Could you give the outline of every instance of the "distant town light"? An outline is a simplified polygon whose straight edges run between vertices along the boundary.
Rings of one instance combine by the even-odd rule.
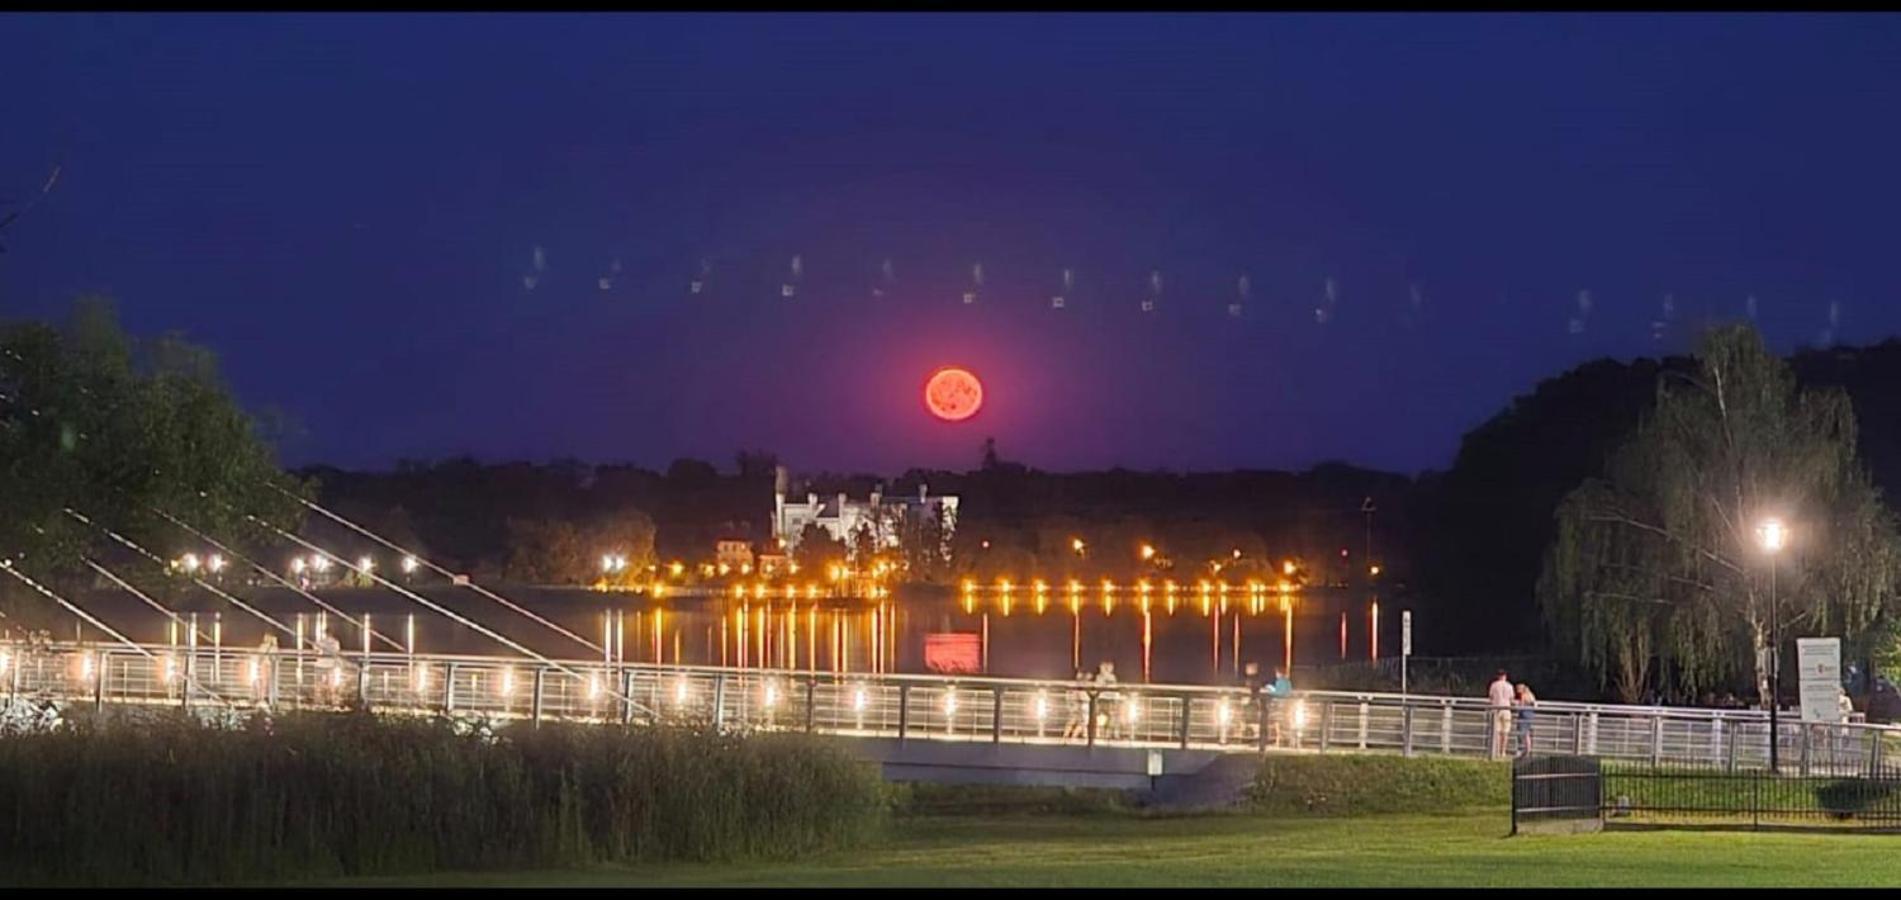
[[[405,555],[401,562],[401,570],[406,574],[412,574],[419,568],[420,564],[419,560],[415,557],[410,555]]]

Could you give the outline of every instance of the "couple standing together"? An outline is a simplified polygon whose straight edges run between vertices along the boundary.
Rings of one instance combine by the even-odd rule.
[[[1493,721],[1490,755],[1495,758],[1505,755],[1509,741],[1516,744],[1514,755],[1527,756],[1531,754],[1531,731],[1536,699],[1529,686],[1521,682],[1514,687],[1505,671],[1500,669],[1487,692]]]

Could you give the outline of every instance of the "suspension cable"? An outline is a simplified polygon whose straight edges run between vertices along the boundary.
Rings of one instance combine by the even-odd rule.
[[[156,664],[160,663],[159,657],[76,605],[26,575],[13,566],[13,560],[0,560],[0,569],[55,602],[86,622],[142,655]],[[186,672],[181,674],[189,686],[195,687],[226,707],[237,709],[237,705],[216,692],[208,689],[200,682]]]
[[[582,675],[561,662],[538,653],[474,621],[462,616],[376,574],[372,571],[363,571],[365,575],[380,584],[457,622],[473,629],[534,660],[572,677],[581,678]],[[277,533],[281,536],[347,568],[355,568],[327,551],[287,531],[253,516],[247,516],[250,520]],[[644,713],[652,714],[650,708],[608,686],[603,692]]]
[[[193,575],[191,580],[199,586],[288,635],[294,635],[294,630],[271,616]],[[141,546],[109,528],[97,524],[69,507],[65,512],[78,520],[97,529],[122,545],[142,555],[161,568],[167,567],[167,563]],[[114,576],[107,575],[128,591],[133,590]],[[97,569],[97,564],[92,564]]]
[[[512,601],[450,571],[396,544],[317,504],[279,486],[269,485],[272,489],[295,500],[311,510],[385,546],[416,560],[421,564],[440,574],[450,578],[452,584],[463,586],[577,642],[596,653],[606,652],[604,647]]]
[[[274,571],[234,550],[195,528],[162,510],[152,511],[179,528],[224,554],[250,567],[275,583],[300,595],[359,631],[364,628],[361,622],[290,581],[280,576]],[[403,644],[371,628],[372,636],[398,651],[408,650]]]

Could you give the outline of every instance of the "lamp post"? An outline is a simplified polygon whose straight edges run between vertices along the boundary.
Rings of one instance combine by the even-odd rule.
[[[1770,575],[1770,633],[1769,637],[1770,675],[1770,766],[1772,773],[1779,773],[1779,698],[1780,692],[1779,669],[1779,616],[1776,595],[1776,555],[1786,544],[1788,532],[1781,520],[1771,518],[1763,521],[1757,528],[1757,534],[1761,545],[1769,559]]]

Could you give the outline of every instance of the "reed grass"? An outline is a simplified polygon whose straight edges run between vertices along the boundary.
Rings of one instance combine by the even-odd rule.
[[[694,727],[621,728],[524,723],[474,731],[445,720],[389,718],[363,714],[292,713],[230,729],[208,726],[178,715],[142,720],[77,720],[54,732],[0,737],[0,882],[19,884],[209,884],[469,869],[569,867],[613,863],[787,858],[855,845],[879,833],[891,802],[876,770],[822,739],[779,733],[732,735]]]

